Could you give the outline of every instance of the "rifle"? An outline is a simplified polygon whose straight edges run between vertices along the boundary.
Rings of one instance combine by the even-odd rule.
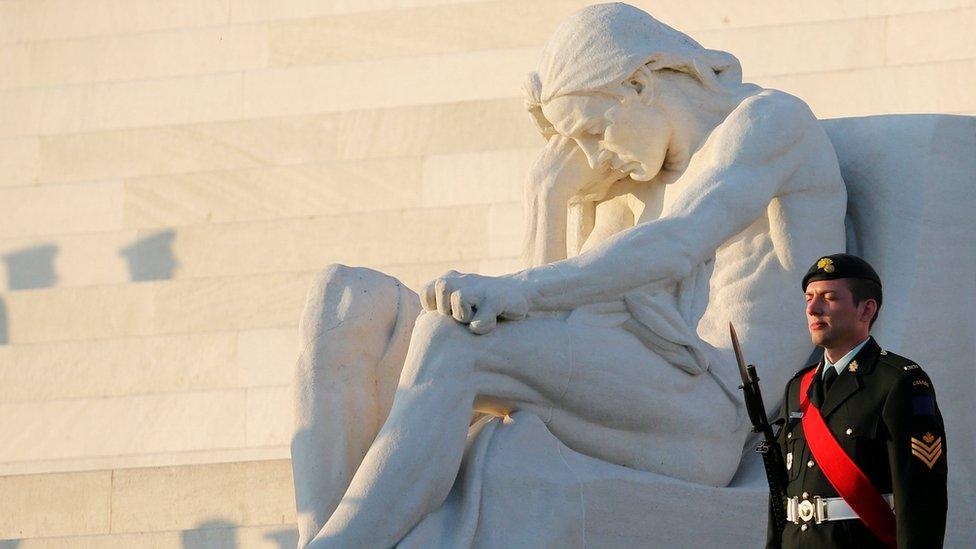
[[[730,321],[730,334],[734,351],[743,383],[740,387],[744,393],[745,404],[755,433],[761,433],[763,438],[755,450],[762,456],[770,491],[770,515],[778,532],[782,532],[787,521],[785,506],[787,479],[783,454],[766,414],[761,394],[758,375],[754,366],[745,363],[735,329]]]

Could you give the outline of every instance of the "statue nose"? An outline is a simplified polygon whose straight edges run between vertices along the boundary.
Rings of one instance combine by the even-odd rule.
[[[597,141],[594,139],[587,139],[583,140],[579,140],[578,143],[585,156],[590,167],[596,169],[609,160],[609,156],[605,151],[601,151]]]

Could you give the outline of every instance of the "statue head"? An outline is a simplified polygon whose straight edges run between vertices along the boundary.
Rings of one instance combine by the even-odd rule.
[[[665,113],[659,105],[664,87],[675,80],[691,81],[704,92],[719,96],[732,94],[741,84],[741,68],[737,59],[729,53],[704,48],[688,36],[658,21],[645,12],[627,4],[614,3],[590,6],[577,12],[559,26],[544,48],[536,71],[530,73],[524,87],[526,105],[540,130],[547,138],[558,133],[575,139],[594,168],[603,164],[626,173],[636,180],[648,180],[654,177],[664,163],[669,131]]]

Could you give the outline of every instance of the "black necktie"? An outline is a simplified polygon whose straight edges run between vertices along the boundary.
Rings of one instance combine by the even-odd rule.
[[[826,395],[834,381],[836,380],[839,374],[834,366],[830,366],[824,375],[823,384],[824,382],[824,394]]]

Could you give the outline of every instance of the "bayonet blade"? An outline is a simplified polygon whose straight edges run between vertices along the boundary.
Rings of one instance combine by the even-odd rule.
[[[732,322],[729,323],[730,334],[734,352],[743,382],[744,383],[749,383],[749,377],[738,338]]]

